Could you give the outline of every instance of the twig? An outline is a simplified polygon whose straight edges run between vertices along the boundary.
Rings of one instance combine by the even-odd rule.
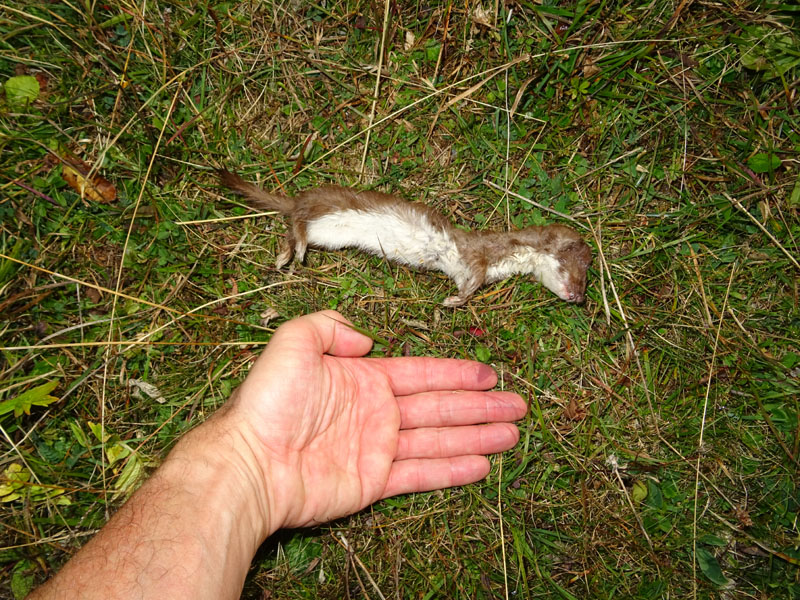
[[[281,213],[274,211],[251,213],[243,215],[238,215],[234,216],[209,219],[204,219],[184,221],[179,221],[173,222],[177,225],[192,225],[210,223],[214,223],[248,219],[257,217],[268,216],[274,216]]]
[[[162,304],[120,292],[95,284],[56,272],[50,270],[4,254],[0,252],[0,258],[14,262],[40,272],[83,286],[142,304],[177,315],[181,318],[185,317],[199,309],[194,309],[186,313]],[[228,319],[214,315],[197,315],[209,320],[217,320],[264,330],[269,330],[257,325],[236,320]],[[279,285],[284,285],[291,282],[277,282],[248,291],[251,293]],[[46,348],[47,346],[32,345],[27,348]],[[216,300],[212,303],[229,299],[228,297]],[[89,324],[94,325],[101,321],[97,321]],[[299,283],[307,280],[295,280]]]
[[[759,407],[759,409],[767,425],[774,437],[776,441],[790,459],[794,462],[797,467],[800,467],[800,462],[791,449],[787,446],[773,422],[767,410],[766,410],[760,397],[757,393],[753,392],[752,394],[755,398]]]
[[[700,290],[708,328],[712,326],[712,319],[709,308],[708,300],[705,291],[704,283],[695,252],[690,243],[688,246],[692,258],[694,269],[699,282]]]
[[[0,258],[11,261],[46,274],[56,277],[103,292],[140,303],[174,313],[179,313],[179,311],[145,299],[133,296],[120,292],[116,292],[113,290],[59,273],[50,270],[7,255],[0,252]]]
[[[135,203],[123,246],[115,286],[115,293],[112,297],[112,302],[108,335],[107,340],[112,341],[114,334],[114,323],[118,299],[118,294],[122,285],[122,276],[128,248],[135,224],[136,216],[146,189],[150,175],[168,124],[182,87],[178,84],[174,95],[164,118],[159,136],[156,142]],[[109,366],[111,355],[111,345],[107,345],[106,349],[102,380],[100,406],[101,475],[103,484],[105,512],[106,519],[110,518],[108,511],[108,505],[106,477],[107,466],[106,461],[106,443],[105,428],[106,406],[106,392]],[[99,159],[97,164],[101,164]]]
[[[249,295],[262,291],[291,283],[286,281],[276,282],[263,286],[235,294],[215,299],[198,306],[185,313],[179,315],[168,322],[163,324],[157,328],[140,337],[136,342],[141,342],[146,340],[151,336],[166,328],[187,316],[212,305],[227,302],[232,299]],[[270,329],[259,325],[251,324],[252,327],[265,331],[270,331]]]
[[[197,346],[232,347],[255,345],[263,345],[267,344],[269,340],[238,341],[191,341],[187,342],[173,341],[124,340],[113,340],[109,341],[95,341],[73,342],[58,343],[42,345],[4,346],[0,347],[0,351],[46,350],[49,349],[72,348],[90,347],[121,346],[125,345],[134,346],[184,346],[193,347]]]
[[[45,194],[44,194],[20,181],[17,179],[13,179],[9,183],[14,184],[43,199],[50,203],[58,209],[60,210],[61,206],[53,199]]]
[[[655,556],[655,549],[638,512],[626,488],[619,471],[619,466],[617,458],[612,454],[608,456],[607,461],[618,481],[620,487],[646,540],[651,551]]]
[[[627,347],[626,345],[628,359],[632,355],[637,367],[640,376],[642,380],[642,385],[651,416],[656,414],[651,397],[649,383],[645,375],[641,362],[640,357],[631,333],[631,329],[624,311],[606,260],[604,254],[600,254],[602,264],[601,267],[605,270],[608,277],[609,286],[614,296],[618,311],[623,324],[626,337]],[[654,418],[653,423],[656,433],[660,439],[664,440],[658,424],[658,420]],[[592,232],[597,242],[598,238],[596,233],[592,228]]]
[[[572,184],[599,171],[628,157],[635,154],[638,154],[645,151],[645,147],[637,147],[615,158],[608,161],[602,165],[575,177],[567,182],[568,186]]]
[[[384,17],[378,61],[375,86],[369,119],[369,124],[367,129],[360,171],[360,177],[362,181],[364,176],[366,159],[374,120],[380,87],[384,53],[387,31],[388,29],[390,0],[384,0]]]
[[[671,39],[647,39],[625,40],[572,46],[535,54],[525,54],[504,64],[491,68],[435,90],[431,93],[401,108],[371,124],[368,128],[357,132],[318,157],[299,171],[286,179],[283,183],[286,184],[308,169],[327,158],[371,129],[408,111],[422,103],[427,101],[467,82],[492,73],[497,74],[518,64],[540,58],[584,50],[605,48],[646,43],[689,41],[697,40],[697,35],[685,38]],[[598,168],[603,168],[626,157],[630,154],[643,150],[637,148],[615,159]],[[187,71],[183,71],[161,87],[157,92],[166,87]],[[598,169],[577,177],[574,181],[589,175]],[[208,60],[192,67],[197,68],[204,66]],[[133,117],[130,122],[126,124],[125,129],[134,121]],[[122,133],[121,131],[113,140],[114,142]],[[150,104],[151,98],[144,104]]]
[[[697,521],[699,480],[700,478],[700,464],[703,453],[702,448],[706,423],[708,403],[716,358],[719,339],[732,283],[736,270],[736,263],[734,262],[728,284],[718,325],[714,343],[704,399],[702,416],[698,444],[698,454],[695,466],[695,487],[693,517],[693,533],[692,537],[693,545],[692,549],[693,563],[692,561],[693,573],[693,579],[692,594],[696,599],[697,591],[697,557],[696,553],[697,547]]]
[[[362,570],[375,591],[382,600],[386,600],[385,597],[377,585],[375,581],[366,568],[364,564],[355,553],[352,549],[348,541],[342,533],[338,532],[339,543],[350,553],[354,560]]]
[[[601,259],[600,278],[601,295],[603,302],[604,313],[606,317],[606,322],[610,327],[611,321],[611,313],[606,292],[605,280],[606,276],[606,269],[602,267],[606,264],[604,253],[600,223],[598,219],[597,231],[593,230],[595,242]]]
[[[733,531],[743,536],[762,549],[775,557],[790,563],[796,566],[800,566],[800,561],[796,558],[779,551],[775,550],[771,547],[753,536],[746,531],[729,522],[725,518],[711,510],[707,511],[714,517]]]
[[[637,349],[632,337],[626,315],[616,290],[611,274],[610,269],[605,258],[604,253],[600,252],[601,267],[605,272],[608,278],[609,285],[615,300],[620,316],[625,328],[627,345],[627,352],[630,357],[630,354],[638,355]],[[600,248],[600,244],[597,234],[592,227],[592,232],[595,240]],[[645,380],[644,385],[645,390],[648,390],[647,382]],[[649,393],[648,398],[649,401]]]
[[[765,227],[742,206],[740,202],[726,193],[722,193],[727,199],[750,219],[758,228],[762,230],[777,247],[785,254],[798,270],[800,270],[800,264],[781,244]]]

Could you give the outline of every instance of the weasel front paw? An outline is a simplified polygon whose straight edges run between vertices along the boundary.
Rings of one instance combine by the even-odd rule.
[[[445,299],[442,306],[449,307],[458,307],[463,305],[467,302],[467,298],[462,298],[459,296],[452,296]]]

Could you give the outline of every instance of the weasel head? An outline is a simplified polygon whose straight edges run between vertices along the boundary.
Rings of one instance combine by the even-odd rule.
[[[541,282],[562,299],[568,302],[579,304],[584,303],[588,268],[592,260],[592,254],[590,246],[583,239],[577,238],[562,241],[558,246],[554,254],[557,264],[557,268],[553,270],[551,282]]]
[[[574,229],[560,225],[552,225],[543,227],[532,227],[522,230],[517,234],[521,241],[536,250],[540,256],[537,267],[534,272],[538,280],[560,298],[571,303],[583,304],[585,297],[587,271],[592,259],[592,252],[590,247]]]

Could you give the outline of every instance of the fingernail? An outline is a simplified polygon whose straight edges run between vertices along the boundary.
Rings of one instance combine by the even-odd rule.
[[[481,363],[478,363],[475,374],[477,382],[480,383],[491,381],[494,381],[496,378],[496,374],[494,370],[489,366]]]

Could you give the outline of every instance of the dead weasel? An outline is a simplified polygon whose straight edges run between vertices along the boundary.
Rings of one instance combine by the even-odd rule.
[[[219,170],[218,174],[223,185],[243,195],[251,206],[288,215],[291,222],[284,245],[275,263],[279,270],[293,259],[302,262],[308,245],[330,250],[354,247],[405,265],[428,270],[440,270],[455,281],[459,294],[445,299],[444,305],[450,307],[463,305],[481,285],[502,280],[514,274],[533,274],[537,280],[565,301],[579,303],[584,302],[587,270],[592,258],[590,246],[573,229],[561,225],[535,226],[512,232],[486,232],[461,230],[452,225],[445,217],[424,204],[409,202],[382,193],[329,186],[305,191],[294,197],[271,194],[225,170]]]

